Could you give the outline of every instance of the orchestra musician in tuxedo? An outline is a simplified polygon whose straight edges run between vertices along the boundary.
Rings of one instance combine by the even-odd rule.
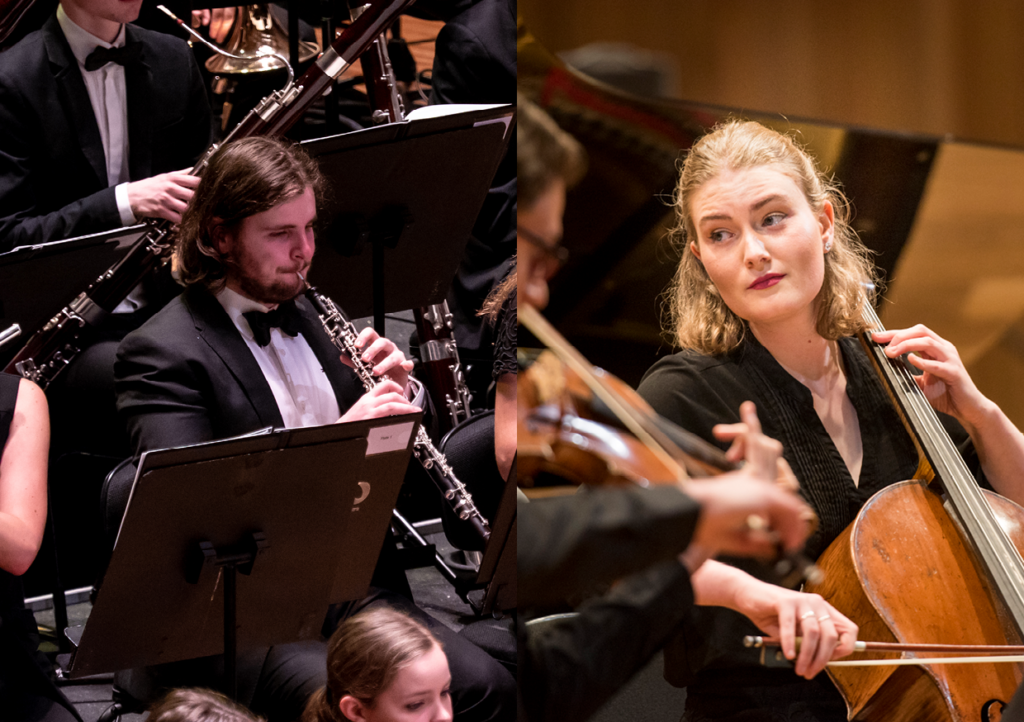
[[[184,173],[209,146],[213,132],[209,104],[192,51],[183,40],[128,24],[136,18],[143,0],[64,0],[42,28],[28,35],[0,57],[0,249],[10,248],[100,232],[134,224],[145,218],[164,218],[177,223],[199,179]],[[112,55],[95,56],[95,52],[120,49]]]
[[[375,375],[388,377],[365,394],[355,374],[346,367],[305,298],[298,272],[307,273],[315,250],[314,226],[323,180],[316,165],[303,151],[283,141],[254,137],[226,144],[213,156],[179,230],[178,263],[187,290],[121,343],[115,369],[118,404],[136,451],[203,442],[273,426],[298,427],[416,412],[423,397],[422,387],[408,375],[412,365],[394,344],[367,327],[356,340]],[[403,572],[391,565],[387,542],[372,583],[387,589],[329,615],[328,629],[361,608],[383,604],[401,609],[426,624],[444,645],[453,676],[452,696],[456,716],[468,720],[510,719],[514,697],[512,677],[491,657],[415,607]],[[273,719],[299,714],[308,695],[325,684],[325,645],[279,645],[249,667],[252,709]]]
[[[64,0],[43,25],[0,55],[0,251],[116,229],[154,218],[178,222],[199,180],[186,172],[212,142],[212,115],[198,67],[189,46],[180,39],[130,24],[138,15],[142,0]],[[49,394],[53,412],[55,456],[67,450],[124,456],[126,442],[116,432],[112,370],[117,343],[179,291],[167,272],[154,274],[136,289],[100,325],[90,344],[58,378]],[[87,414],[92,423],[80,423]],[[70,295],[85,289],[68,289]]]

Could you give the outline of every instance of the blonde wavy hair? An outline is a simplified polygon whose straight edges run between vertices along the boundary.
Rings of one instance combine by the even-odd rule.
[[[746,331],[746,323],[728,308],[706,271],[689,246],[698,239],[691,206],[693,196],[706,183],[725,171],[771,166],[793,179],[804,194],[813,212],[819,214],[828,200],[834,208],[834,236],[832,249],[825,255],[824,281],[817,298],[817,333],[832,341],[866,329],[862,316],[862,307],[875,296],[871,284],[877,283],[869,252],[850,224],[851,206],[835,180],[825,175],[811,156],[790,137],[755,122],[732,119],[721,123],[695,143],[686,156],[673,197],[677,222],[670,234],[681,256],[672,284],[665,294],[666,307],[665,332],[677,346],[712,355],[727,354],[740,344]]]
[[[425,626],[408,616],[390,608],[378,607],[355,615],[341,624],[331,637],[327,653],[327,686],[319,689],[308,700],[300,722],[350,722],[348,717],[340,711],[339,701],[349,694],[372,708],[377,697],[391,685],[400,671],[436,646],[441,647],[440,643]]]

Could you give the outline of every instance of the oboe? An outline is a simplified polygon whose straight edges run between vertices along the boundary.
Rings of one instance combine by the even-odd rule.
[[[414,455],[458,516],[472,526],[475,532],[486,541],[490,535],[489,523],[476,507],[470,494],[463,483],[456,476],[442,453],[438,452],[421,424],[418,430],[414,446]],[[325,329],[333,344],[352,361],[355,372],[368,392],[380,382],[373,374],[370,365],[361,358],[361,353],[356,343],[357,331],[342,309],[327,297],[320,293],[299,272],[299,276],[306,288],[306,296],[318,314]]]

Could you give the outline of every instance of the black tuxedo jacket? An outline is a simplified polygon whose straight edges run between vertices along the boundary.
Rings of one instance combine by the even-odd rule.
[[[140,328],[125,337],[118,349],[115,372],[118,412],[126,422],[136,456],[146,450],[193,444],[247,433],[270,426],[284,426],[274,395],[248,346],[217,299],[202,286],[188,288]],[[320,320],[303,296],[296,300],[303,317],[302,334],[322,364],[344,413],[364,392],[357,375],[339,360],[340,353],[325,334]]]
[[[43,26],[0,55],[0,250],[113,229],[121,226],[113,188],[108,186],[106,164],[99,130],[79,67],[54,14]],[[189,46],[178,38],[127,25],[126,42],[140,41],[143,46],[141,61],[125,68],[131,181],[191,166],[212,142],[211,113],[200,72]]]

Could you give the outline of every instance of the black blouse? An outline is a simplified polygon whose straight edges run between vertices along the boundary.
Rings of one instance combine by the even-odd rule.
[[[916,450],[858,341],[850,337],[839,341],[847,382],[847,393],[858,415],[864,457],[857,485],[814,409],[811,391],[786,371],[750,333],[742,344],[731,353],[714,358],[688,350],[661,359],[646,373],[638,391],[661,415],[724,449],[729,445],[714,438],[711,430],[716,424],[739,422],[739,405],[748,399],[755,402],[764,433],[783,443],[783,454],[800,482],[801,493],[819,516],[820,526],[807,543],[806,554],[816,559],[853,520],[866,501],[883,487],[913,477],[918,461]],[[786,684],[799,679],[789,670],[765,670],[757,664],[757,651],[742,649],[743,635],[760,633],[743,615],[721,608],[699,607],[666,657],[676,660],[665,675],[674,683],[689,683],[690,674],[697,674],[697,685],[721,690],[739,684]],[[953,418],[939,414],[975,476],[980,478],[980,464],[967,434]],[[756,574],[757,566],[735,559],[734,564]]]
[[[513,288],[510,295],[506,299],[501,308],[495,324],[495,336],[493,356],[492,377],[495,382],[504,374],[518,374],[517,355],[517,289]]]

